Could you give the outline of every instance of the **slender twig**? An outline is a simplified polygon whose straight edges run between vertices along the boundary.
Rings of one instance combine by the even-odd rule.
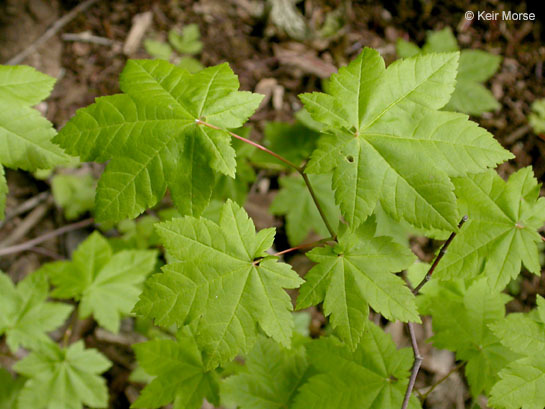
[[[413,289],[413,294],[418,294],[422,287],[429,281],[433,274],[438,264],[446,253],[449,246],[456,235],[456,232],[452,232],[441,248],[438,254],[426,275],[418,285]],[[468,216],[464,216],[458,224],[458,228],[461,228],[466,221],[468,220]]]
[[[319,203],[318,199],[311,184],[307,174],[303,172],[300,172],[302,176],[314,202],[325,225],[333,240],[336,240],[336,234],[332,227],[328,221],[324,211]]]
[[[409,402],[415,383],[418,372],[422,363],[423,358],[419,350],[414,329],[414,326],[412,322],[409,322],[408,325],[411,341],[412,346],[414,354],[414,360],[409,381],[404,398],[402,405],[402,409],[407,409]]]
[[[90,218],[72,224],[66,225],[58,229],[52,231],[28,241],[20,244],[9,247],[1,248],[0,251],[0,256],[3,256],[20,252],[28,250],[43,242],[61,235],[71,231],[78,230],[93,224],[94,220]]]
[[[25,49],[10,59],[6,64],[9,65],[15,65],[21,63],[23,60],[34,52],[43,44],[57,33],[61,29],[72,20],[80,13],[84,11],[99,0],[87,0],[75,7],[69,12],[60,18],[35,41]]]
[[[61,38],[65,41],[76,42],[82,42],[100,45],[105,46],[112,46],[115,42],[108,38],[92,35],[89,31],[78,33],[66,33],[62,34]]]
[[[447,379],[455,372],[456,372],[464,366],[467,362],[468,361],[463,361],[457,365],[453,368],[444,376],[433,385],[432,385],[428,391],[423,394],[421,399],[424,401],[434,389],[442,383]]]
[[[274,256],[278,256],[302,249],[319,246],[319,245],[324,243],[328,241],[332,241],[334,239],[331,237],[328,238],[304,244],[299,245],[273,254]]]
[[[409,381],[402,406],[402,409],[406,409],[408,406],[409,400],[412,393],[418,372],[422,363],[423,358],[421,355],[418,347],[414,330],[414,324],[409,321],[408,326],[411,339],[411,342],[414,354],[414,360]],[[423,280],[411,291],[414,295],[418,294],[421,289],[431,278],[437,266],[445,254],[449,246],[458,232],[452,232],[441,248],[438,254]],[[459,230],[468,219],[468,216],[464,216],[458,224],[458,228]]]
[[[324,211],[318,200],[307,174],[304,172],[304,168],[297,165],[287,159],[265,147],[255,142],[229,131],[225,131],[231,136],[263,151],[281,161],[298,172],[302,176],[314,202],[325,225],[333,240],[336,240],[336,235],[333,228],[328,221]],[[217,126],[210,124],[199,119],[196,119],[195,123],[217,130],[224,130]]]

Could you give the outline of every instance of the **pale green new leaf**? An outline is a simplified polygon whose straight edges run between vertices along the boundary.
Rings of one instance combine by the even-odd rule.
[[[362,336],[368,317],[370,306],[389,320],[395,320],[420,322],[414,296],[401,278],[393,274],[406,268],[413,263],[415,257],[406,247],[395,243],[389,237],[375,237],[375,223],[373,219],[369,219],[354,232],[346,231],[339,234],[338,243],[333,247],[316,248],[306,254],[310,259],[318,264],[306,274],[306,282],[302,285],[297,302],[297,309],[303,309],[324,301],[324,312],[326,316],[331,315],[330,322],[342,340],[352,349],[356,348]]]
[[[11,351],[16,352],[19,347],[34,348],[49,340],[46,333],[52,331],[64,323],[73,308],[66,304],[46,301],[48,297],[49,285],[46,276],[40,272],[35,272],[27,276],[15,286],[7,275],[0,271],[0,335],[5,334],[7,344]]]
[[[497,109],[501,106],[493,95],[483,84],[495,74],[501,61],[501,57],[481,50],[462,50],[460,54],[459,70],[456,79],[456,87],[445,109],[452,110],[478,116],[490,111]],[[449,26],[442,30],[428,33],[426,42],[421,50],[414,44],[401,39],[396,43],[397,52],[400,57],[410,57],[420,54],[454,51],[458,50],[457,41]]]
[[[59,174],[54,176],[51,181],[51,190],[56,204],[63,209],[66,220],[73,220],[94,208],[94,201],[96,182],[89,172],[84,174]]]
[[[95,104],[78,111],[76,115],[61,131],[56,139],[63,147],[87,161],[110,161],[98,184],[96,199],[96,218],[101,221],[118,221],[136,216],[159,201],[169,186],[174,201],[179,210],[185,214],[199,215],[206,208],[214,186],[213,169],[234,178],[236,164],[234,151],[230,144],[230,136],[225,128],[239,128],[257,108],[263,96],[246,92],[240,92],[238,79],[226,63],[192,74],[163,60],[129,60],[120,78],[120,83],[123,94],[98,98]],[[222,129],[216,130],[195,123],[198,118]]]
[[[463,212],[469,215],[469,220],[455,238],[435,272],[434,277],[445,279],[474,277],[480,274],[487,276],[491,288],[499,290],[503,289],[509,281],[519,274],[522,264],[532,273],[541,274],[537,245],[542,241],[537,231],[545,222],[545,198],[539,198],[539,186],[530,166],[520,170],[510,176],[508,182],[504,181],[493,171],[454,180],[457,195]]]
[[[218,378],[214,371],[207,371],[204,366],[200,352],[193,338],[185,336],[175,341],[168,339],[159,339],[133,345],[139,365],[150,375],[155,377],[143,390],[137,400],[132,404],[130,408],[141,408],[145,409],[161,407],[173,402],[173,409],[201,409],[205,396],[209,402],[218,402]]]
[[[145,278],[153,269],[156,262],[157,255],[156,251],[144,250],[125,250],[112,255],[112,250],[105,238],[97,232],[95,232],[80,245],[73,255],[73,262],[58,262],[47,264],[42,268],[49,276],[52,282],[56,287],[52,295],[61,298],[73,298],[80,301],[79,308],[79,314],[82,319],[92,314],[99,324],[108,330],[114,332],[118,332],[121,317],[129,313],[133,308],[141,291],[141,284]]]
[[[179,53],[192,55],[200,53],[203,47],[203,44],[200,40],[200,32],[198,24],[190,24],[183,27],[181,34],[174,30],[170,30],[168,34],[168,38],[170,43]]]
[[[490,393],[489,405],[494,408],[517,409],[542,409],[545,405],[545,300],[539,294],[537,300],[538,309],[529,314],[511,314],[504,320],[493,324],[492,329],[504,345],[516,352],[524,356],[520,359],[513,362],[499,373],[500,381],[495,384]]]
[[[295,246],[301,243],[308,235],[312,231],[324,238],[329,236],[329,233],[312,198],[304,181],[300,176],[287,176],[279,179],[281,188],[271,205],[270,210],[273,214],[286,216],[286,230],[290,243]],[[328,175],[310,175],[309,178],[318,200],[334,230],[336,230],[340,219],[340,213],[334,201],[334,195],[331,189],[331,177]]]
[[[311,377],[309,381],[300,388],[293,409],[373,409],[396,408],[401,407],[408,381],[409,374],[413,359],[411,348],[397,350],[391,336],[385,333],[377,326],[368,321],[366,331],[358,348],[353,353],[333,338],[324,338],[309,344],[308,349],[308,355],[312,365],[316,368],[319,374]],[[417,398],[412,395],[408,407],[412,409],[421,408]]]
[[[173,51],[169,44],[162,41],[155,40],[149,39],[144,40],[144,48],[148,54],[155,58],[167,60],[168,62]]]
[[[275,229],[264,229],[256,234],[254,224],[243,209],[229,200],[223,207],[219,224],[203,218],[186,217],[174,219],[157,225],[157,230],[172,262],[163,267],[163,273],[154,275],[146,282],[145,288],[135,308],[135,312],[154,319],[158,325],[167,326],[194,323],[196,327],[196,339],[208,369],[232,360],[239,351],[248,351],[255,341],[258,323],[265,333],[286,346],[290,346],[293,326],[290,297],[281,288],[297,288],[303,280],[287,265],[268,255],[265,251],[273,244]]]
[[[83,341],[79,341],[62,350],[58,345],[51,342],[43,345],[14,365],[14,370],[28,378],[19,396],[17,403],[17,409],[81,409],[84,405],[91,408],[106,408],[108,404],[108,392],[105,379],[99,376],[111,366],[110,361],[94,349],[85,349]]]
[[[505,312],[504,304],[510,299],[506,296],[489,289],[486,279],[482,278],[473,283],[460,294],[456,294],[449,290],[440,287],[436,294],[429,298],[434,334],[431,340],[437,348],[450,350],[456,352],[457,359],[467,361],[465,372],[473,396],[477,397],[483,392],[488,393],[490,389],[498,379],[498,372],[518,356],[501,344],[499,338],[489,329],[489,325],[498,322],[504,318]]]
[[[309,366],[304,346],[300,345],[287,349],[283,348],[277,343],[260,335],[254,347],[250,352],[245,361],[245,369],[233,376],[228,377],[222,384],[221,394],[222,402],[228,405],[242,409],[268,409],[291,408],[298,388],[307,380],[309,373]]]
[[[329,127],[329,133],[322,137],[306,168],[307,173],[325,173],[333,170],[333,187],[336,193],[336,200],[346,221],[355,227],[371,214],[379,199],[383,209],[397,220],[403,219],[418,228],[449,231],[456,230],[458,218],[453,187],[449,177],[483,171],[513,156],[501,147],[490,134],[473,123],[464,115],[436,111],[447,103],[454,88],[459,53],[429,54],[395,62],[386,69],[378,52],[366,48],[355,60],[331,77],[326,87],[327,93],[301,94],[301,99],[313,118]]]
[[[528,119],[531,126],[535,133],[545,133],[545,99],[541,99],[533,102],[532,107],[532,111]]]

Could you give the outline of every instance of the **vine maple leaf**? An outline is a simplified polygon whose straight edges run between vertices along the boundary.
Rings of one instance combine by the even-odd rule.
[[[46,333],[52,331],[63,324],[72,310],[72,306],[62,303],[48,302],[49,285],[46,275],[37,270],[26,277],[15,286],[7,275],[0,271],[0,335],[5,333],[7,346],[14,352],[21,346],[33,348],[49,340]]]
[[[514,156],[500,146],[488,132],[462,114],[437,111],[448,102],[454,88],[459,56],[458,52],[424,55],[397,61],[386,68],[383,60],[376,50],[365,48],[357,58],[330,78],[325,87],[327,93],[312,93],[299,96],[314,119],[326,125],[326,134],[322,137],[305,170],[309,173],[333,173],[333,185],[337,202],[346,221],[355,227],[371,215],[378,200],[385,210],[397,220],[404,219],[416,227],[449,231],[457,230],[458,215],[451,177],[480,172]]]
[[[415,305],[415,298],[402,279],[391,273],[403,270],[414,262],[415,257],[405,246],[395,243],[388,237],[375,237],[376,225],[372,217],[355,231],[345,230],[339,234],[338,243],[333,247],[328,246],[314,249],[307,253],[308,258],[317,263],[305,276],[306,282],[302,285],[297,302],[297,309],[307,308],[324,300],[324,312],[326,316],[331,315],[330,321],[340,337],[352,350],[357,347],[367,321],[370,306],[390,320],[396,320],[421,322]]]
[[[205,218],[198,219],[189,216],[158,224],[157,230],[172,262],[163,267],[163,273],[155,275],[148,279],[135,311],[155,320],[158,325],[169,326],[173,324],[180,326],[193,323],[198,344],[203,353],[206,368],[212,368],[233,359],[239,351],[248,351],[255,341],[257,334],[257,322],[265,333],[286,346],[290,346],[293,326],[290,297],[281,288],[297,288],[304,281],[288,266],[265,252],[273,243],[275,231],[272,227],[256,233],[253,222],[239,205],[229,200],[222,208],[219,225]]]
[[[214,170],[234,178],[235,174],[235,152],[230,143],[230,136],[224,129],[241,127],[257,107],[264,96],[238,90],[239,80],[226,63],[192,74],[163,60],[129,60],[120,77],[120,86],[124,94],[98,98],[95,104],[79,110],[54,139],[68,151],[86,161],[109,162],[98,184],[96,199],[96,218],[100,221],[119,221],[126,218],[133,218],[158,202],[169,188],[175,204],[183,214],[200,215],[209,202],[214,186]],[[214,129],[198,125],[197,120],[204,120],[223,129]]]
[[[520,273],[522,263],[530,272],[540,275],[541,269],[537,245],[542,241],[537,231],[545,222],[545,198],[539,198],[540,186],[534,176],[531,167],[521,169],[510,176],[508,182],[503,181],[493,170],[464,178],[455,178],[454,182],[462,211],[469,216],[469,220],[452,242],[447,252],[434,273],[434,277],[445,279],[456,278],[467,278],[482,274],[487,276],[491,288],[501,290]]]

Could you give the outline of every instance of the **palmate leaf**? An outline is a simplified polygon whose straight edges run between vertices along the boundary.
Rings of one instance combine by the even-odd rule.
[[[66,261],[50,263],[43,266],[42,270],[49,275],[52,282],[56,287],[51,295],[61,298],[73,298],[80,301],[79,308],[79,314],[82,319],[92,314],[100,325],[110,331],[115,332],[119,330],[121,316],[130,312],[138,299],[141,289],[141,284],[155,266],[157,255],[156,251],[144,250],[126,250],[113,254],[109,244],[98,232],[94,232],[74,252],[72,262]]]
[[[374,237],[376,227],[373,219],[369,219],[354,232],[346,231],[339,234],[338,243],[333,247],[316,248],[307,253],[308,257],[318,264],[306,274],[306,282],[302,285],[297,302],[297,308],[302,309],[324,301],[324,312],[326,316],[331,315],[330,322],[342,340],[352,349],[356,348],[363,333],[368,317],[370,306],[389,320],[395,320],[420,322],[414,297],[401,278],[391,273],[401,271],[413,263],[415,256],[405,247],[395,243],[389,237]]]
[[[223,403],[242,409],[268,409],[291,408],[298,389],[307,380],[310,373],[309,364],[304,346],[300,344],[289,349],[282,348],[279,344],[261,335],[245,361],[245,369],[239,373],[226,379],[222,384],[221,395]]]
[[[456,80],[456,87],[445,109],[452,110],[478,116],[490,111],[497,109],[500,105],[491,92],[482,84],[492,77],[497,70],[501,61],[501,57],[481,50],[462,50],[460,54],[459,70]],[[413,43],[400,39],[396,45],[398,56],[403,57],[411,57],[420,54],[455,51],[459,49],[456,39],[450,28],[446,27],[442,30],[428,33],[426,42],[421,49]]]
[[[324,238],[329,236],[328,231],[313,200],[303,179],[299,175],[291,177],[289,176],[280,178],[279,181],[281,188],[270,207],[271,213],[279,215],[286,215],[286,231],[291,245],[299,245],[308,235],[311,230]],[[340,214],[337,206],[335,205],[333,193],[331,189],[331,177],[328,175],[310,175],[310,181],[320,204],[325,212],[327,218],[331,223],[334,230],[337,229]]]
[[[108,403],[108,392],[105,379],[99,376],[111,366],[110,361],[94,349],[85,349],[83,341],[79,341],[62,350],[58,345],[51,342],[44,344],[39,348],[14,365],[14,370],[28,378],[17,400],[17,409],[81,409],[85,405],[92,408],[106,408]]]
[[[149,374],[156,377],[143,390],[140,396],[130,407],[135,408],[158,408],[173,402],[173,409],[200,409],[204,398],[213,403],[218,403],[218,377],[214,371],[207,371],[204,367],[201,354],[193,338],[188,336],[182,336],[176,341],[168,339],[159,339],[133,345],[139,365]]]
[[[456,352],[457,359],[467,361],[465,372],[472,396],[477,397],[483,392],[488,393],[493,385],[498,381],[498,372],[518,356],[501,344],[499,339],[489,328],[489,324],[494,324],[503,320],[505,313],[505,303],[510,300],[508,296],[489,289],[486,278],[480,278],[469,285],[458,294],[449,289],[438,287],[438,291],[431,296],[424,295],[430,305],[434,334],[431,340],[437,348],[450,350]]]
[[[337,202],[346,221],[355,227],[371,214],[379,199],[383,209],[397,220],[403,219],[418,228],[451,231],[457,228],[458,216],[453,186],[449,178],[482,171],[513,156],[501,147],[488,132],[469,121],[466,115],[436,111],[447,103],[454,88],[458,62],[458,53],[429,54],[395,62],[386,69],[383,60],[377,51],[366,48],[356,59],[331,77],[326,87],[327,94],[320,93],[302,94],[300,98],[314,119],[328,126],[328,130],[321,139],[306,168],[307,173],[327,173],[333,170],[333,185]]]
[[[31,107],[47,97],[54,85],[55,79],[28,66],[6,66],[0,65],[0,219],[4,217],[5,197],[8,189],[5,180],[3,166],[15,169],[34,171],[41,169],[49,169],[58,165],[67,163],[69,158],[60,147],[50,142],[56,133],[51,123],[36,110]]]
[[[312,364],[320,374],[311,377],[309,381],[300,388],[292,409],[373,409],[396,408],[401,407],[413,359],[410,348],[397,350],[391,336],[385,333],[377,326],[367,321],[367,327],[361,343],[357,349],[353,352],[331,337],[314,341],[307,346],[308,352]],[[412,409],[421,408],[417,398],[412,395],[408,407]]]
[[[70,305],[61,303],[47,302],[49,287],[46,275],[38,271],[27,276],[15,286],[7,275],[0,271],[0,335],[5,334],[7,344],[11,351],[16,352],[19,347],[34,348],[49,340],[46,333],[57,328],[66,320],[72,309]]]
[[[490,288],[498,290],[503,289],[511,279],[515,278],[520,272],[522,264],[532,273],[541,274],[537,245],[542,241],[537,231],[545,222],[545,198],[539,198],[539,186],[530,166],[522,169],[511,175],[508,181],[504,181],[493,171],[454,180],[457,195],[463,212],[469,215],[469,220],[453,241],[444,257],[434,273],[434,277],[445,279],[456,278],[469,278],[482,274],[488,277]]]
[[[545,299],[538,295],[537,299],[538,309],[528,314],[518,313],[509,315],[505,320],[493,324],[491,328],[505,346],[523,356],[518,360],[514,361],[499,373],[500,380],[494,386],[491,391],[491,396],[487,404],[494,408],[517,409],[542,409],[545,405]]]
[[[206,368],[213,368],[234,358],[239,351],[248,351],[256,340],[258,323],[265,333],[287,347],[291,344],[293,318],[289,312],[292,308],[289,296],[281,288],[297,288],[303,281],[289,266],[268,255],[265,251],[273,244],[275,229],[264,229],[256,234],[254,224],[243,209],[230,200],[222,208],[219,224],[203,218],[185,217],[158,224],[157,230],[171,260],[176,260],[162,268],[164,273],[153,275],[146,283],[145,288],[134,311],[154,320],[157,324],[163,326],[193,324],[198,345],[203,354]]]
[[[214,170],[231,177],[235,176],[235,152],[230,144],[230,137],[227,131],[213,129],[197,124],[196,119],[204,120],[223,129],[240,127],[257,108],[263,96],[238,90],[240,82],[226,63],[205,69],[193,75],[163,60],[130,60],[121,75],[119,83],[124,94],[98,98],[95,104],[78,111],[56,137],[56,141],[68,151],[78,155],[85,161],[110,161],[98,184],[96,199],[96,218],[100,221],[118,221],[136,216],[159,201],[169,186],[175,204],[183,214],[198,215],[206,208],[214,187]]]

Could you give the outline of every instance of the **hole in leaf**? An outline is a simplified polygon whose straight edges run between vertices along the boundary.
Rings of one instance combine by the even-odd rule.
[[[345,158],[349,161],[347,162],[353,163],[354,161],[354,157],[351,155],[349,155]]]

